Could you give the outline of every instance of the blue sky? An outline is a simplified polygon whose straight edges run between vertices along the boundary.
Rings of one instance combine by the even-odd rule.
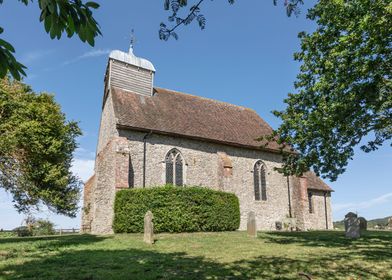
[[[150,59],[157,70],[155,85],[253,108],[272,126],[276,128],[280,122],[270,113],[275,109],[283,109],[283,99],[292,89],[299,65],[293,59],[293,53],[299,49],[298,31],[312,31],[316,26],[305,17],[306,10],[312,2],[308,0],[299,17],[287,18],[283,6],[274,7],[271,1],[236,1],[236,5],[230,5],[225,1],[206,1],[202,7],[207,20],[207,28],[201,32],[196,25],[179,29],[179,41],[161,42],[158,37],[159,22],[166,21],[167,14],[163,9],[163,1],[140,1],[118,0],[113,1],[98,1],[102,6],[95,15],[102,28],[103,36],[98,38],[94,49],[76,38],[56,40],[51,40],[38,20],[39,14],[36,1],[28,8],[16,1],[5,1],[0,10],[1,23],[5,30],[4,39],[11,41],[16,49],[18,59],[28,67],[26,82],[37,92],[43,91],[53,93],[69,119],[79,121],[84,134],[79,140],[80,147],[76,153],[73,169],[82,179],[87,179],[92,173],[98,130],[103,89],[103,79],[109,51],[115,49],[128,50],[130,29],[135,29],[137,40],[134,54]],[[355,211],[367,218],[385,217],[392,214],[392,184],[389,176],[392,164],[391,148],[387,146],[371,154],[366,154],[358,150],[346,173],[330,185],[336,190],[333,196],[334,220],[341,219],[348,210]],[[20,225],[23,218],[12,207],[12,198],[0,189],[0,228],[12,228]],[[79,227],[81,218],[72,219],[54,215],[44,211],[40,216],[50,218],[60,227]]]

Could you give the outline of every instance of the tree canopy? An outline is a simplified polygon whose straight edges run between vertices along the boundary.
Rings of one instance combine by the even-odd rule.
[[[37,0],[40,11],[39,19],[44,25],[45,31],[50,35],[51,39],[55,38],[60,39],[65,32],[69,38],[77,34],[82,42],[86,42],[94,47],[96,37],[102,34],[99,25],[93,15],[93,10],[100,8],[98,3],[91,1],[85,3],[81,0]],[[201,5],[205,0],[190,1],[184,0],[163,0],[163,8],[170,13],[168,21],[175,24],[170,27],[166,24],[161,22],[159,32],[159,39],[164,40],[171,38],[179,39],[175,30],[182,25],[188,25],[193,22],[197,21],[201,29],[205,29],[206,19],[201,12]],[[22,63],[18,62],[14,56],[15,50],[12,44],[0,38],[0,78],[4,78],[9,72],[15,80],[20,80],[22,76],[26,76],[25,70],[26,68]],[[298,5],[303,4],[303,0],[283,0],[288,16],[292,14],[298,14],[299,10]],[[188,13],[183,16],[180,16],[181,11],[189,5],[191,6]],[[18,0],[26,6],[34,0]],[[278,5],[278,0],[272,0],[274,5]],[[0,27],[0,35],[4,32],[4,28]],[[227,0],[230,4],[234,4],[234,0]],[[0,0],[0,5],[2,4],[4,0]]]
[[[76,122],[67,121],[59,106],[52,95],[44,93],[36,94],[26,85],[6,77],[0,81],[0,187],[12,194],[15,207],[20,212],[26,213],[33,208],[37,208],[43,204],[56,213],[72,216],[76,215],[78,207],[80,181],[70,171],[73,153],[77,146],[76,137],[82,134]]]
[[[196,21],[202,31],[206,25],[206,19],[201,10],[201,6],[205,0],[192,1],[188,12],[185,12],[182,16],[181,13],[189,3],[187,0],[164,0],[164,9],[170,13],[168,18],[169,24],[161,21],[159,33],[159,38],[166,41],[171,38],[178,39],[178,34],[176,33],[176,29],[181,26],[185,26],[190,24],[195,21]],[[284,0],[283,4],[286,8],[287,17],[293,14],[298,15],[300,11],[299,6],[305,2],[302,0]],[[234,4],[236,0],[226,0],[230,4]],[[277,0],[272,0],[272,3],[276,6],[279,1]]]
[[[40,22],[44,24],[45,31],[50,35],[51,39],[55,38],[60,39],[64,32],[68,37],[72,37],[76,33],[82,42],[87,42],[94,47],[95,39],[101,32],[99,26],[93,16],[92,10],[99,8],[98,4],[92,1],[84,3],[80,0],[37,0],[41,12],[39,18]],[[14,55],[15,51],[14,47],[8,42],[0,38],[0,78],[4,78],[7,74],[9,72],[15,79],[20,80],[21,76],[27,76],[24,70],[26,67],[15,59]],[[18,0],[27,6],[27,5],[34,0]],[[0,35],[3,33],[4,29],[0,27]],[[0,0],[0,4],[2,4],[4,0]]]
[[[280,143],[290,144],[298,153],[285,155],[284,173],[299,175],[311,168],[318,174],[333,180],[344,172],[349,160],[353,158],[355,146],[360,145],[363,151],[368,152],[378,149],[382,144],[391,140],[392,136],[392,54],[392,2],[388,0],[320,0],[308,13],[307,17],[317,23],[317,30],[310,34],[303,32],[298,35],[301,41],[301,51],[295,54],[295,59],[302,64],[295,84],[296,92],[289,95],[285,102],[287,106],[285,110],[273,112],[283,122],[273,136],[279,138]],[[363,144],[364,139],[371,139]]]

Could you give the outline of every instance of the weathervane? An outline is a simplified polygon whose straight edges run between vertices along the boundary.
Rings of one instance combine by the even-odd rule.
[[[131,29],[130,42],[129,53],[133,53],[133,49],[136,42],[136,38],[134,33],[134,29]]]

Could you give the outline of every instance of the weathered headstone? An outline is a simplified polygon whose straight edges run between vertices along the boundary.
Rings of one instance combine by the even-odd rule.
[[[350,212],[346,214],[345,217],[344,221],[345,231],[347,231],[348,227],[347,221],[350,219],[357,218],[357,214],[353,213],[354,212]]]
[[[367,229],[367,221],[364,217],[360,217],[358,218],[359,220],[360,231],[366,231]]]
[[[249,236],[253,237],[257,237],[256,219],[255,214],[255,213],[252,211],[248,213],[247,230],[248,237]]]
[[[360,219],[358,219],[357,215],[351,212],[345,216],[345,236],[348,238],[359,238],[360,236]]]
[[[153,219],[153,215],[151,211],[147,211],[144,218],[144,242],[149,244],[153,244],[154,242],[154,226],[152,221]]]
[[[390,219],[389,217],[387,228],[390,230],[392,230],[392,216]]]

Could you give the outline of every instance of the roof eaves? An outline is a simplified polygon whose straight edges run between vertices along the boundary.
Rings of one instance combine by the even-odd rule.
[[[282,152],[280,150],[265,148],[267,147],[259,146],[245,145],[237,143],[215,139],[213,139],[184,134],[175,133],[171,132],[163,131],[156,130],[142,127],[135,127],[127,125],[123,125],[118,123],[116,125],[117,129],[129,130],[133,130],[141,132],[149,132],[162,135],[178,136],[190,139],[207,141],[208,142],[222,144],[230,146],[245,148],[255,150],[257,150],[269,152],[277,154],[279,154]]]

